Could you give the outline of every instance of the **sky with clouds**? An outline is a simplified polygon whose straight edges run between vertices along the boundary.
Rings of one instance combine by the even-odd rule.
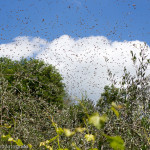
[[[37,59],[43,59],[46,63],[53,64],[57,68],[64,78],[64,83],[66,83],[68,91],[70,95],[80,97],[83,92],[87,91],[87,95],[91,100],[96,101],[98,100],[102,91],[103,91],[104,85],[109,84],[107,72],[108,67],[115,74],[118,81],[121,77],[125,65],[130,72],[134,72],[130,52],[132,49],[138,56],[140,49],[144,49],[149,57],[150,33],[150,20],[149,22],[150,14],[150,1],[148,0],[105,0],[36,0],[29,1],[23,0],[6,0],[0,2],[0,57],[9,57],[14,60],[18,60],[22,57],[33,57]],[[147,47],[143,44],[146,42]],[[104,61],[108,59],[107,63]]]

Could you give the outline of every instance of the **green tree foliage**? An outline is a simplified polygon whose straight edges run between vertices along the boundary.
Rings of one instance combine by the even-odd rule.
[[[90,100],[83,97],[82,98],[80,101],[79,100],[77,104],[72,104],[69,108],[70,119],[74,120],[73,121],[73,125],[74,127],[77,123],[81,126],[85,126],[85,121],[88,117],[87,114],[89,114],[89,115],[93,113],[96,109],[96,107],[95,107],[93,102]]]
[[[63,97],[65,96],[65,92],[64,88],[65,86],[61,79],[63,79],[57,70],[51,65],[46,64],[42,61],[40,60],[32,59],[28,60],[23,58],[19,61],[12,61],[11,59],[5,58],[0,58],[0,76],[1,80],[4,79],[8,82],[8,86],[7,90],[11,90],[15,95],[20,95],[28,97],[29,96],[33,97],[37,99],[41,98],[46,100],[47,102],[63,104]]]
[[[117,88],[112,84],[113,85],[109,86],[108,85],[104,87],[104,92],[102,93],[100,98],[97,103],[97,107],[99,107],[100,112],[101,112],[106,109],[107,109],[108,106],[113,102],[123,102],[124,98],[125,100],[126,94],[125,90],[122,90],[122,91],[118,88]]]

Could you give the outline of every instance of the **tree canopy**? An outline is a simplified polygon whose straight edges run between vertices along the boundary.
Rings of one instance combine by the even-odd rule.
[[[101,95],[100,99],[98,100],[97,105],[98,106],[100,110],[104,110],[105,108],[108,109],[107,107],[113,102],[122,102],[124,99],[126,94],[124,90],[120,91],[120,89],[116,87],[112,84],[113,85],[109,86],[108,85],[104,87],[104,91]]]
[[[47,102],[63,104],[63,98],[65,95],[65,89],[64,91],[65,86],[63,82],[62,81],[63,79],[60,74],[56,69],[54,66],[46,64],[43,61],[31,58],[29,60],[24,58],[23,58],[19,61],[14,61],[10,59],[6,58],[0,58],[0,78],[7,81],[8,86],[7,90],[10,90],[16,95],[30,96],[35,98],[37,99],[42,98],[46,100]]]

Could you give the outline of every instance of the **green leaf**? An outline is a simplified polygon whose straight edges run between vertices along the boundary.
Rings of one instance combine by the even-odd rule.
[[[118,118],[119,118],[119,114],[118,110],[116,110],[112,105],[111,109],[117,117]]]
[[[8,141],[11,142],[11,141],[16,142],[11,136],[9,139],[8,137]]]
[[[68,129],[64,129],[64,134],[68,137],[72,136],[76,133],[74,132],[73,132]]]
[[[53,149],[51,146],[47,145],[45,145],[46,148],[50,150],[54,150]]]
[[[59,136],[58,134],[57,136],[56,136],[49,140],[43,141],[45,142],[40,142],[40,148],[41,146],[45,146],[45,145],[50,143],[57,139]]]
[[[5,123],[3,127],[7,128],[11,128],[11,125],[6,124]]]
[[[22,146],[23,144],[21,140],[19,138],[17,141],[16,139],[16,143],[18,146]]]
[[[61,135],[64,131],[63,130],[62,128],[57,128],[56,130],[57,134]]]
[[[46,143],[44,142],[40,142],[40,147],[43,146],[45,146]]]
[[[108,119],[106,115],[104,114],[103,116],[99,116],[99,114],[98,113],[94,113],[93,115],[89,117],[89,123],[94,125],[97,129],[99,129],[103,128],[104,124]]]
[[[2,135],[1,138],[2,140],[7,141],[10,137],[10,135]]]
[[[77,147],[75,143],[73,141],[72,146],[75,147],[76,150],[82,150],[78,147]]]
[[[32,149],[32,145],[30,144],[28,144],[29,149]]]
[[[123,139],[119,136],[113,136],[113,137],[106,135],[104,135],[110,143],[111,148],[113,148],[115,150],[124,150],[125,149],[125,145]]]
[[[95,139],[94,135],[90,134],[86,134],[85,137],[87,141],[87,142],[94,141],[95,141]]]
[[[83,128],[79,127],[75,129],[76,132],[80,132],[81,133],[85,131],[86,129],[87,128]]]

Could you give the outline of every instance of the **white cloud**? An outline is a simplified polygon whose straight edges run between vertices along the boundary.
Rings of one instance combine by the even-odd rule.
[[[34,56],[39,59],[43,59],[46,62],[55,65],[56,67],[64,77],[64,81],[68,88],[69,93],[74,96],[81,97],[81,93],[87,92],[87,96],[91,99],[95,101],[100,97],[100,94],[103,90],[104,85],[108,84],[107,77],[108,77],[107,72],[107,67],[120,78],[123,72],[124,65],[130,72],[134,72],[132,64],[130,51],[132,50],[139,58],[139,51],[141,48],[145,49],[143,42],[137,41],[129,41],[119,42],[117,41],[113,42],[102,36],[94,36],[82,38],[76,40],[72,38],[67,35],[64,35],[59,38],[49,42],[43,39],[38,38],[24,37],[18,37],[14,39],[12,43],[4,44],[0,44],[0,57],[5,56],[12,58],[14,60],[19,60],[22,56],[26,57],[30,57]],[[105,58],[107,57],[109,59],[106,66]],[[148,46],[148,51],[150,50]]]
[[[21,37],[15,37],[17,38],[13,39],[13,42],[6,44],[1,44],[0,47],[0,57],[5,56],[10,58],[14,60],[18,60],[22,57],[32,57],[35,53],[39,53],[42,49],[43,51],[43,46],[47,45],[46,44],[46,40],[45,40],[38,38],[24,37],[25,36]]]

